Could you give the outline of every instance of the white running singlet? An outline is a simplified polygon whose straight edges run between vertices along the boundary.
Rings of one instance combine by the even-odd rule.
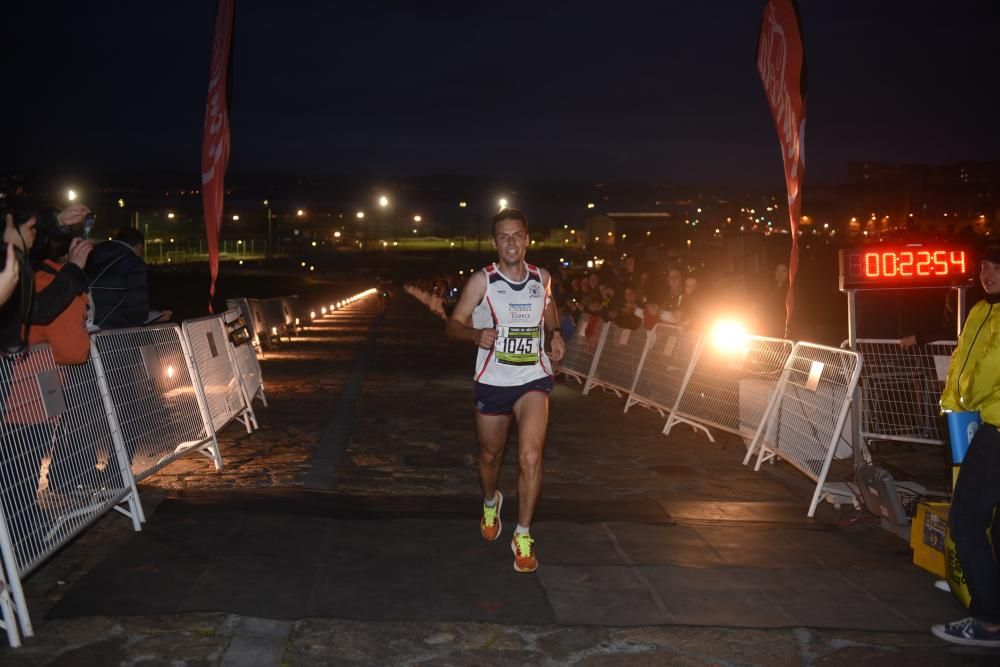
[[[538,268],[525,262],[527,276],[520,282],[516,282],[503,275],[495,263],[483,269],[487,279],[486,294],[472,314],[473,328],[497,328],[498,336],[492,349],[478,348],[475,378],[476,382],[496,386],[518,386],[552,375],[550,361],[544,350],[544,313],[550,299]]]

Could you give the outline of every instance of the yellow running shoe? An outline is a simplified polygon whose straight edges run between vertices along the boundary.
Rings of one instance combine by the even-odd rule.
[[[529,534],[519,534],[515,533],[512,539],[511,547],[515,557],[513,567],[515,571],[525,573],[534,572],[538,566],[538,562],[533,547],[533,540]]]
[[[497,539],[502,529],[502,523],[500,517],[500,512],[503,502],[503,495],[498,489],[496,492],[497,502],[493,507],[489,507],[484,502],[480,528],[483,538],[488,541],[493,541]]]

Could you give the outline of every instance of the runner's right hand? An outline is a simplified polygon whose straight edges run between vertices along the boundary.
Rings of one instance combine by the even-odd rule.
[[[483,349],[492,349],[496,340],[498,333],[495,329],[477,329],[476,340],[476,344]]]

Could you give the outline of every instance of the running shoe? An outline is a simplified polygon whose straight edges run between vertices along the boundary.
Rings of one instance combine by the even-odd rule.
[[[948,624],[940,624],[932,626],[932,633],[939,638],[952,643],[968,646],[993,647],[1000,647],[1000,630],[989,631],[979,620],[972,617],[968,617]]]
[[[527,573],[533,572],[538,568],[538,563],[533,546],[534,541],[528,533],[519,534],[515,533],[512,539],[511,547],[515,557],[513,565],[514,570],[518,572]]]
[[[495,505],[491,507],[487,506],[484,501],[480,528],[483,538],[488,541],[493,541],[497,539],[502,529],[502,523],[500,517],[500,513],[503,502],[503,495],[498,489],[496,492],[497,501]]]

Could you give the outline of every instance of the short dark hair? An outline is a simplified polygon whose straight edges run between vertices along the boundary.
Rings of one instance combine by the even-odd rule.
[[[123,242],[134,247],[141,244],[144,244],[144,235],[140,230],[130,227],[122,227],[118,229],[114,238],[117,241]]]
[[[493,235],[495,236],[496,232],[496,226],[501,222],[507,220],[516,220],[521,222],[524,226],[526,231],[528,230],[528,224],[524,215],[520,210],[512,208],[503,208],[493,217],[492,222]]]

